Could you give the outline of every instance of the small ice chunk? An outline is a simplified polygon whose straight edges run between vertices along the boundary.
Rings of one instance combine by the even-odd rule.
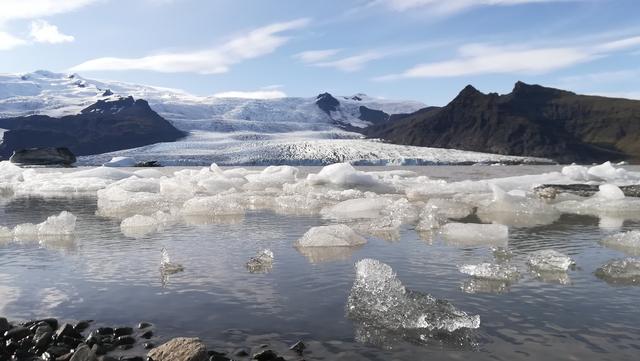
[[[154,217],[142,215],[134,215],[123,220],[120,225],[121,232],[127,237],[138,238],[157,232],[159,229],[159,222]]]
[[[9,228],[4,226],[0,226],[0,244],[4,242],[9,241],[12,239],[13,239],[13,231]]]
[[[335,225],[314,227],[310,229],[299,239],[294,243],[295,247],[350,247],[362,245],[367,243],[367,240],[359,235],[348,226],[343,224],[337,224]]]
[[[127,157],[113,157],[110,161],[103,164],[103,166],[110,167],[131,167],[135,166],[136,162],[133,158]]]
[[[37,225],[38,233],[39,236],[45,236],[68,235],[72,234],[75,230],[77,217],[71,213],[66,211],[62,211],[59,215],[55,216],[50,216],[43,222]]]
[[[567,271],[569,267],[575,264],[575,261],[571,258],[555,250],[538,250],[530,254],[528,258],[528,264],[535,270],[543,272],[550,272]]]
[[[162,274],[171,274],[180,272],[184,270],[184,267],[180,264],[175,263],[171,262],[170,256],[166,248],[162,248],[161,253],[160,269]]]
[[[612,164],[608,161],[600,165],[590,167],[587,173],[592,177],[598,180],[609,181],[625,179],[627,175],[627,171],[621,168],[615,168]]]
[[[462,273],[467,274],[475,278],[482,279],[504,281],[512,281],[519,278],[519,273],[517,267],[507,264],[482,263],[478,264],[469,264],[460,266],[458,270]]]
[[[426,204],[425,208],[433,208],[437,209],[437,213],[447,218],[458,219],[464,218],[470,215],[473,211],[473,206],[463,203],[448,199],[438,198],[431,198]]]
[[[482,244],[487,244],[506,245],[508,238],[508,227],[500,224],[485,224],[463,223],[448,223],[440,228],[440,233],[447,241],[458,244],[465,244],[469,245]]]
[[[596,270],[595,275],[608,283],[615,284],[640,285],[640,259],[636,258],[627,258],[623,259],[611,260]]]
[[[356,277],[349,296],[347,306],[347,313],[350,318],[367,326],[395,331],[410,330],[423,330],[427,332],[453,332],[460,329],[474,329],[480,326],[480,316],[471,316],[457,309],[450,302],[443,300],[438,300],[431,295],[407,290],[398,278],[390,266],[374,259],[365,259],[356,263]]]
[[[268,249],[260,250],[257,255],[253,257],[247,262],[246,267],[250,273],[264,273],[269,272],[272,268],[274,257],[274,255],[272,251]]]
[[[247,174],[244,178],[249,182],[243,186],[247,189],[263,189],[269,187],[280,187],[285,183],[295,183],[298,172],[297,168],[290,166],[269,166],[259,173],[255,174]]]
[[[420,232],[428,232],[439,228],[446,223],[447,219],[444,215],[440,214],[440,208],[436,207],[432,205],[427,205],[419,215],[419,220],[416,226],[416,230]]]
[[[608,200],[617,200],[624,199],[625,196],[621,189],[617,186],[612,184],[603,184],[599,186],[599,191],[593,196]]]
[[[350,163],[336,163],[324,167],[318,174],[309,174],[307,177],[307,182],[313,185],[319,185],[328,184],[346,187],[362,186],[363,187],[371,187],[380,185],[379,181],[374,176],[364,172],[356,170]]]
[[[22,223],[24,224],[19,224],[14,227],[13,231],[15,240],[20,241],[36,241],[38,237],[38,230],[36,225],[31,223]]]
[[[636,230],[632,230],[634,231],[625,232],[612,235],[600,241],[603,246],[615,249],[629,254],[636,255],[640,255],[640,231]]]

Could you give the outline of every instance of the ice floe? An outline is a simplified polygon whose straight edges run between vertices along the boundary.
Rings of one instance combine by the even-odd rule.
[[[521,192],[516,191],[506,192],[498,186],[494,184],[491,185],[493,197],[490,202],[479,206],[477,214],[480,219],[485,222],[491,222],[504,224],[512,226],[532,226],[550,224],[557,220],[560,216],[560,212],[552,206],[537,198],[529,197]]]
[[[611,260],[596,270],[595,275],[599,278],[611,284],[619,284],[640,285],[640,259],[636,258],[627,258],[625,259],[621,259]]]
[[[373,259],[365,259],[356,263],[356,277],[349,296],[347,306],[347,314],[351,319],[361,323],[363,327],[401,331],[408,330],[423,332],[420,336],[428,337],[434,332],[452,332],[462,329],[474,329],[480,327],[480,319],[478,315],[472,316],[456,308],[446,300],[439,300],[430,295],[411,291],[406,289],[389,265]]]
[[[459,271],[462,273],[467,274],[475,278],[480,279],[503,281],[513,281],[518,279],[520,275],[517,267],[509,264],[483,263],[478,264],[467,264],[459,267]]]
[[[540,250],[530,253],[528,259],[528,264],[535,270],[542,272],[563,272],[568,270],[570,266],[574,265],[575,261],[571,258],[555,250]]]
[[[298,248],[317,247],[352,247],[366,244],[367,240],[358,234],[348,226],[343,224],[335,224],[337,225],[320,226],[311,228],[299,239],[293,245]]]
[[[62,211],[59,215],[50,216],[43,222],[37,225],[37,231],[39,236],[71,235],[75,230],[77,217],[71,213],[66,211]]]
[[[338,163],[326,166],[317,174],[309,174],[307,177],[307,182],[314,185],[320,185],[327,184],[345,187],[361,186],[364,187],[372,187],[380,185],[380,183],[375,176],[362,171],[356,170],[351,164],[345,163]]]
[[[636,255],[640,255],[640,231],[636,230],[626,232],[614,234],[607,237],[600,241],[603,246],[618,250],[629,254]]]
[[[270,272],[273,266],[274,254],[270,249],[265,249],[260,251],[257,255],[251,258],[246,264],[247,270],[251,273],[265,273]]]
[[[491,245],[506,245],[508,242],[508,227],[500,224],[485,224],[463,223],[448,223],[439,228],[439,234],[449,243],[463,245],[480,245],[484,244]]]

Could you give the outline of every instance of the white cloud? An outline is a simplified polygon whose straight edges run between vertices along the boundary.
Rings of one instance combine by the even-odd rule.
[[[9,50],[21,45],[23,45],[27,42],[22,39],[16,37],[8,33],[0,31],[0,51],[5,50]]]
[[[252,91],[232,91],[222,92],[214,94],[214,97],[219,98],[232,98],[255,99],[270,99],[283,98],[287,96],[283,91],[277,90],[268,90],[264,90]]]
[[[24,19],[32,19],[50,16],[73,11],[90,4],[102,0],[2,0],[0,3],[0,23],[11,20]]]
[[[54,44],[75,41],[73,36],[64,34],[59,31],[58,27],[47,22],[43,20],[36,20],[31,23],[31,28],[30,35],[33,40],[37,42]]]
[[[395,11],[403,12],[418,9],[424,9],[433,14],[440,15],[446,15],[466,10],[473,7],[488,6],[509,6],[525,4],[576,1],[581,0],[377,0],[372,4],[382,4]]]
[[[399,74],[392,74],[379,77],[374,80],[389,80],[405,78],[420,78],[453,77],[486,74],[494,74],[521,73],[537,74],[549,72],[610,55],[612,52],[624,50],[640,45],[636,40],[636,36],[595,45],[581,46],[549,47],[503,46],[496,46],[481,44],[468,44],[458,48],[458,57],[450,60],[429,63],[419,64]]]
[[[286,43],[290,38],[280,33],[304,27],[309,23],[309,19],[304,18],[288,22],[276,23],[256,29],[214,48],[191,52],[173,53],[166,53],[135,58],[104,57],[90,60],[73,67],[71,71],[122,70],[147,70],[170,73],[177,72],[194,72],[204,74],[214,74],[227,72],[231,66],[244,60],[255,58],[271,53]]]
[[[322,61],[328,59],[332,57],[341,51],[341,49],[327,49],[323,50],[313,50],[301,52],[294,55],[295,58],[305,63],[314,63]]]
[[[380,52],[376,51],[367,51],[367,52],[335,60],[324,62],[317,62],[312,65],[323,67],[332,67],[345,72],[351,72],[360,70],[369,62],[383,58],[389,54],[386,55]]]

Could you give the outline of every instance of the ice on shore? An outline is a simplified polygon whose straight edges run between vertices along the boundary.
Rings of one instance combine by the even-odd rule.
[[[615,234],[607,237],[600,241],[603,246],[618,250],[629,254],[636,255],[640,255],[640,231],[636,230]]]
[[[460,272],[471,276],[478,279],[494,280],[499,281],[513,281],[519,279],[519,272],[517,267],[512,265],[506,264],[484,263],[472,264],[463,265],[458,268]]]
[[[269,249],[265,249],[260,251],[257,255],[251,258],[246,264],[246,269],[251,273],[264,273],[268,272],[272,269],[274,257],[274,253]]]
[[[474,329],[480,326],[480,316],[472,316],[456,308],[446,300],[439,300],[430,295],[407,290],[389,265],[373,259],[365,259],[356,263],[356,277],[349,296],[347,306],[347,315],[353,320],[360,322],[366,327],[386,329],[396,331],[410,330],[423,331],[427,333],[424,337],[428,337],[433,332],[452,332],[462,329]]]
[[[627,258],[625,259],[620,259],[612,260],[600,267],[595,271],[595,275],[599,278],[607,282],[607,283],[616,284],[640,285],[640,258]]]
[[[311,228],[299,239],[293,245],[298,248],[317,247],[352,247],[362,245],[367,243],[366,239],[359,235],[348,226],[343,224],[335,224],[337,225],[320,226]]]
[[[533,252],[529,255],[527,263],[535,270],[542,272],[564,272],[568,270],[570,266],[574,265],[575,261],[571,258],[555,250],[539,250]]]
[[[509,235],[507,226],[499,224],[485,224],[463,223],[447,223],[440,228],[439,232],[446,241],[450,243],[464,245],[478,245],[482,244],[493,245],[507,245]]]
[[[136,160],[130,157],[113,157],[111,160],[103,164],[103,166],[110,167],[132,167],[136,165]]]

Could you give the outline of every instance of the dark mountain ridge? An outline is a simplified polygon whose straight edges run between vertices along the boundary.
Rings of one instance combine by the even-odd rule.
[[[470,85],[466,87],[448,104],[441,108],[426,108],[405,116],[396,115],[388,123],[368,127],[365,131],[366,136],[379,138],[398,144],[460,149],[509,155],[545,157],[561,162],[596,162],[606,160],[640,160],[640,101],[633,100],[580,95],[568,91],[517,82],[512,92],[504,95],[494,93],[484,94]]]
[[[112,100],[100,100],[94,104],[82,110],[80,114],[70,115],[59,118],[42,115],[35,115],[0,119],[0,128],[7,129],[0,145],[0,159],[7,159],[14,151],[29,148],[52,147],[68,147],[75,155],[85,155],[96,154],[148,145],[153,143],[174,141],[186,135],[151,109],[145,100],[128,97]]]

